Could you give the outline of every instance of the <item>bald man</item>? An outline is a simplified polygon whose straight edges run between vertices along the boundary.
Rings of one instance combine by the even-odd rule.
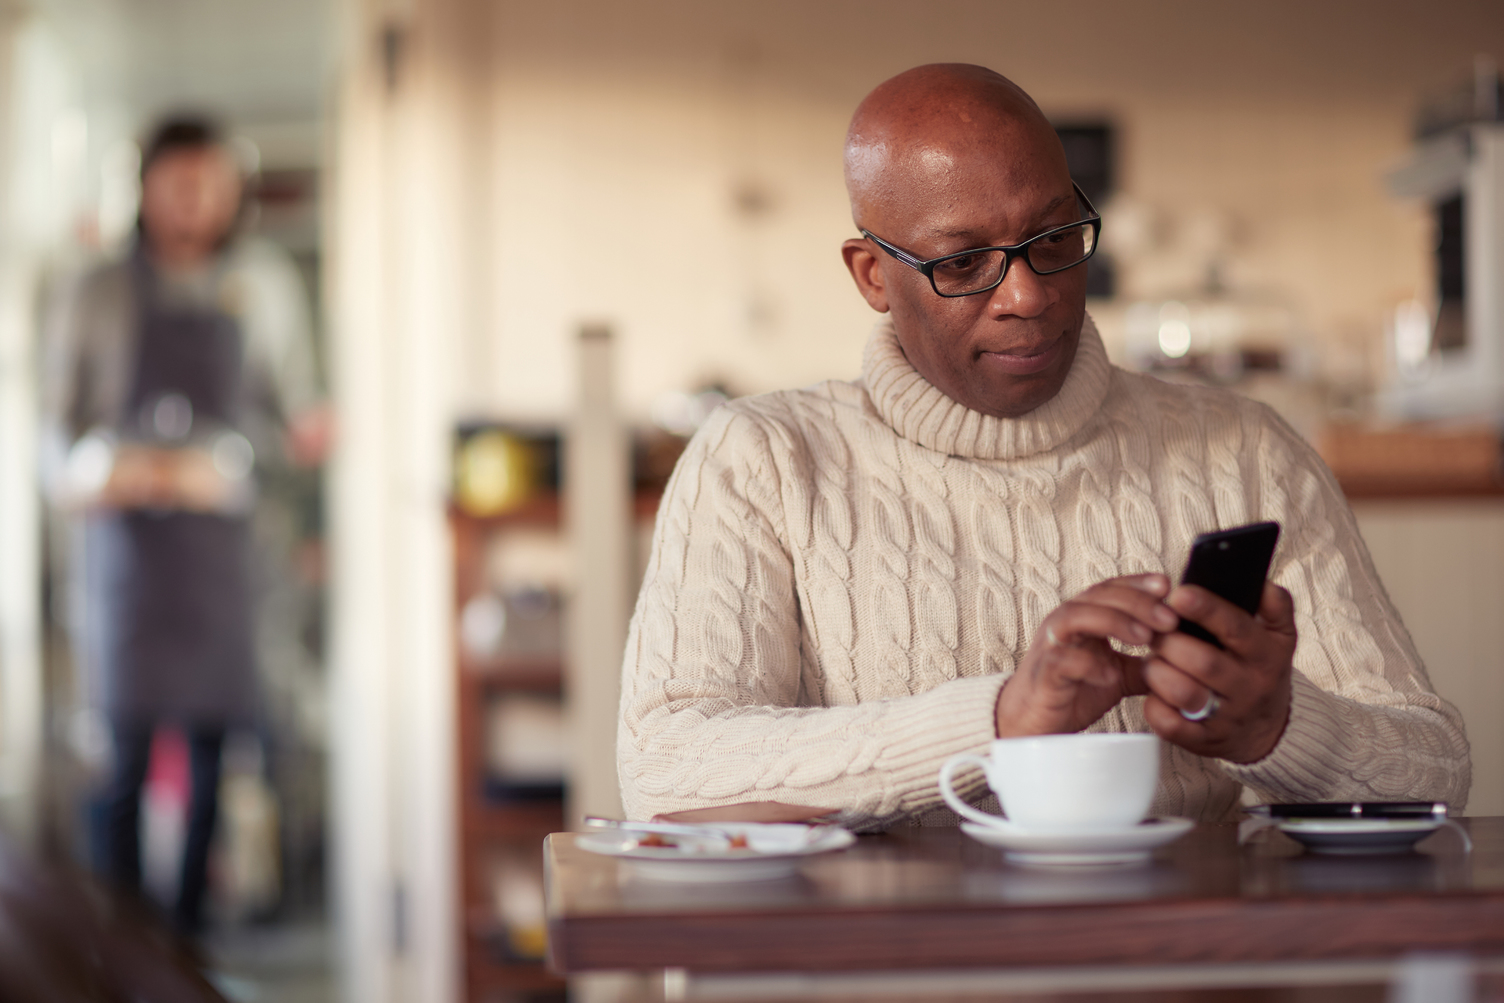
[[[1378,579],[1338,487],[1312,450],[1266,407],[1221,390],[1167,384],[1112,367],[1085,308],[1086,274],[1100,220],[1071,179],[1057,135],[1027,93],[994,72],[970,65],[919,66],[880,85],[857,108],[847,137],[846,178],[857,231],[841,250],[861,296],[883,317],[867,345],[860,379],[741,399],[719,410],[690,444],[667,490],[626,652],[618,749],[623,801],[630,818],[753,801],[833,808],[852,827],[956,823],[937,790],[938,767],[956,752],[981,752],[996,737],[1087,731],[1155,732],[1167,742],[1155,813],[1228,820],[1243,802],[1423,799],[1465,803],[1471,769],[1459,714],[1437,695]],[[1170,585],[1196,534],[1265,519],[1285,527],[1259,610],[1252,616],[1204,590]],[[1182,615],[1207,627],[1223,649],[1175,630]],[[989,801],[979,775],[965,796]]]

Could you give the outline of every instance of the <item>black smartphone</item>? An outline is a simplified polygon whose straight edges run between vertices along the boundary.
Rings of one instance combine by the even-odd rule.
[[[1270,521],[1198,535],[1194,540],[1181,583],[1203,587],[1252,614],[1257,611],[1265,581],[1280,531],[1279,523]],[[1212,633],[1194,622],[1182,618],[1177,629],[1222,649],[1222,644]]]
[[[1423,801],[1419,802],[1342,802],[1320,803],[1279,803],[1256,806],[1247,810],[1252,814],[1276,818],[1298,818],[1309,819],[1332,818],[1387,818],[1391,819],[1446,818],[1450,807],[1444,802]]]

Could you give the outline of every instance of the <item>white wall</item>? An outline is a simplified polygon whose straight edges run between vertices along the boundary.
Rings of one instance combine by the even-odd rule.
[[[1355,506],[1360,526],[1386,589],[1415,641],[1436,691],[1457,706],[1463,716],[1472,749],[1473,781],[1466,813],[1471,816],[1504,814],[1504,656],[1504,503],[1496,501],[1407,501],[1403,502],[1362,502]]]

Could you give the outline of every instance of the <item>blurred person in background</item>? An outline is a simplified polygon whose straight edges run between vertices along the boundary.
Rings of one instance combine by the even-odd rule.
[[[44,401],[50,442],[48,483],[56,502],[83,514],[80,652],[88,695],[109,725],[113,757],[102,809],[99,862],[108,877],[129,891],[141,888],[140,802],[156,729],[181,728],[190,751],[191,793],[174,921],[185,934],[202,929],[208,851],[216,820],[221,751],[228,728],[253,724],[258,714],[250,517],[256,495],[255,471],[276,456],[304,466],[322,461],[329,441],[329,422],[317,383],[307,297],[292,262],[273,244],[236,235],[243,203],[243,174],[215,122],[179,116],[161,123],[142,148],[139,228],[126,256],[91,269],[61,295],[48,325]]]

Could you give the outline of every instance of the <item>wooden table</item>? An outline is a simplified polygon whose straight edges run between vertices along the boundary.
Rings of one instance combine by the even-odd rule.
[[[1477,959],[1504,958],[1504,818],[1463,820],[1475,843],[1467,854],[1458,832],[1444,830],[1426,840],[1415,854],[1381,857],[1310,856],[1279,832],[1262,831],[1240,848],[1235,825],[1201,826],[1141,867],[1099,870],[1023,869],[953,829],[915,829],[862,838],[849,850],[810,859],[797,877],[769,882],[676,885],[637,878],[616,860],[578,850],[573,834],[554,834],[545,842],[551,966],[565,974],[612,970],[663,970],[699,979],[732,973],[803,973],[804,984],[859,986],[862,977],[893,981],[945,971],[952,980],[1012,973],[1031,986],[1052,971],[1066,978],[1056,988],[1081,988],[1108,971],[1111,985],[1234,985],[1256,968],[1269,981],[1382,982],[1395,960],[1419,952],[1466,952]]]

